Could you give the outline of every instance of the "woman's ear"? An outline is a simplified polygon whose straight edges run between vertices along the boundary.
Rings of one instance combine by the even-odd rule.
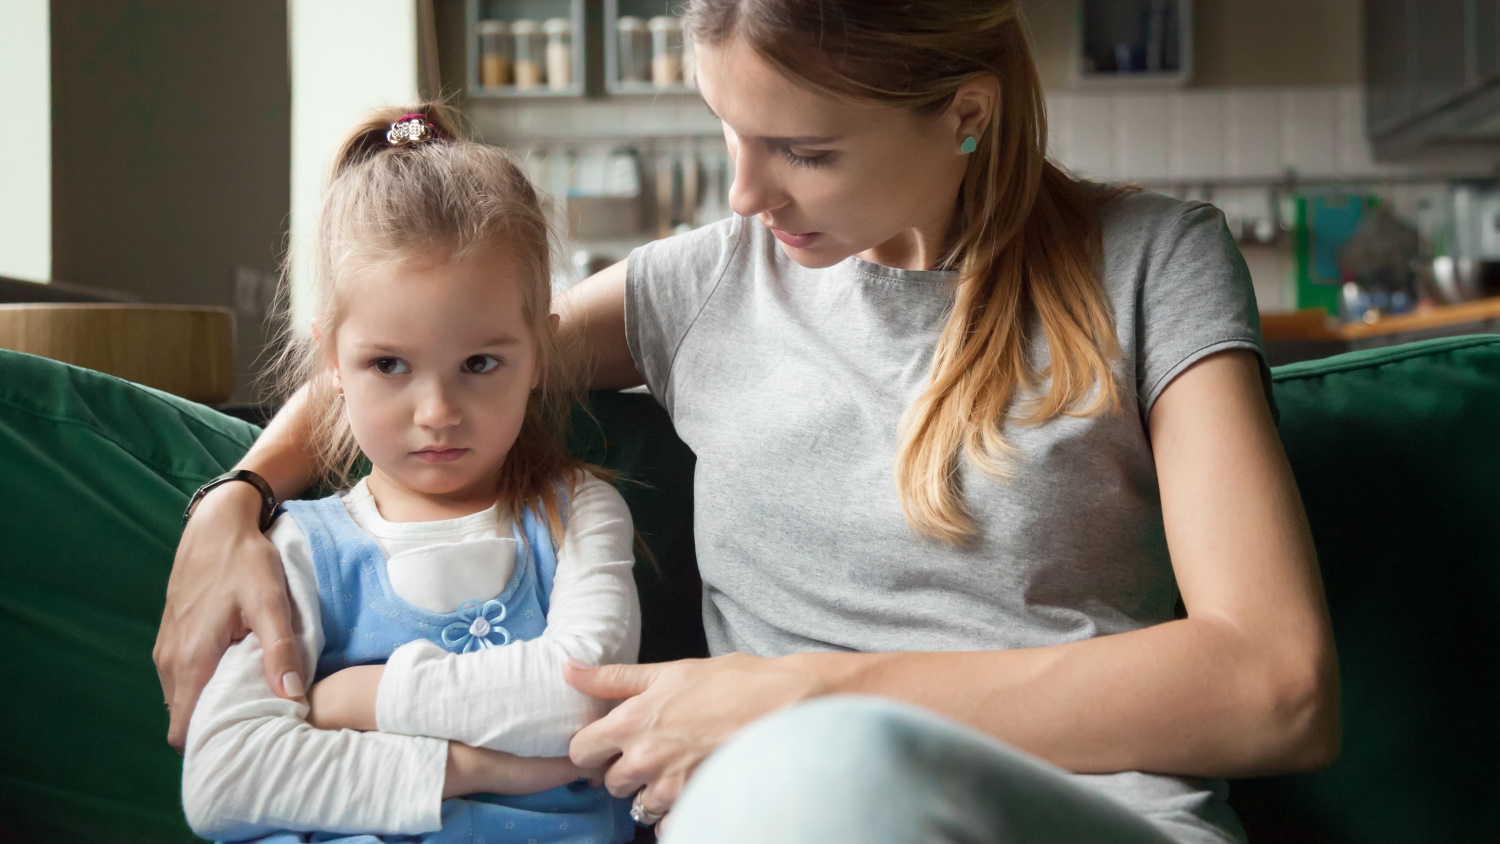
[[[560,315],[556,313],[551,313],[549,316],[549,330],[555,335],[559,329],[560,323]]]
[[[998,81],[992,74],[982,73],[975,75],[959,86],[949,107],[949,116],[955,131],[956,144],[961,145],[967,137],[973,137],[978,141],[983,140],[991,125],[992,118],[999,106],[1000,91]]]

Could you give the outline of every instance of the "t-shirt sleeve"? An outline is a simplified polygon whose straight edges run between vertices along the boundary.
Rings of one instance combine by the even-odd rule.
[[[1259,315],[1249,271],[1219,209],[1210,205],[1198,205],[1182,213],[1162,234],[1150,254],[1140,283],[1139,316],[1136,337],[1136,385],[1143,419],[1148,416],[1155,401],[1176,376],[1201,359],[1217,352],[1233,349],[1247,349],[1257,353],[1265,392],[1273,417],[1277,414],[1261,333]]]
[[[632,358],[652,394],[670,411],[669,394],[672,366],[680,345],[718,285],[736,249],[743,247],[744,218],[733,216],[724,221],[638,247],[628,255],[625,315],[627,342]]]

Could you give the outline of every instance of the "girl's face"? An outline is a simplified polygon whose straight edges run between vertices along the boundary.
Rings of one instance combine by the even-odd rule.
[[[441,254],[415,263],[387,263],[360,277],[336,332],[333,367],[354,436],[373,465],[370,484],[384,518],[400,521],[432,520],[477,512],[495,503],[500,467],[521,429],[529,396],[540,378],[536,336],[524,318],[521,268],[503,252],[492,252],[458,263]]]
[[[756,218],[774,232],[790,259],[811,268],[831,266],[854,254],[890,266],[927,269],[934,265],[952,219],[967,160],[960,147],[964,130],[973,135],[979,124],[972,100],[960,95],[946,113],[927,120],[904,108],[849,105],[796,86],[736,37],[721,45],[697,47],[699,86],[709,109],[719,117],[736,173],[728,201],[735,214]]]

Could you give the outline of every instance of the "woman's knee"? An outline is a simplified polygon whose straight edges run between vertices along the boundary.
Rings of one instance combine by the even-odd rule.
[[[914,736],[920,732],[929,715],[916,707],[872,696],[842,695],[817,699],[773,713],[747,726],[719,751],[736,770],[766,766],[794,779],[806,776],[866,780],[909,770]]]
[[[786,841],[918,841],[924,780],[931,782],[909,751],[915,743],[908,739],[924,717],[917,708],[871,697],[841,696],[821,699],[776,712],[745,727],[704,762],[692,778],[673,813],[671,841],[739,841],[738,834],[745,829],[798,831]],[[746,841],[764,840],[751,835]]]

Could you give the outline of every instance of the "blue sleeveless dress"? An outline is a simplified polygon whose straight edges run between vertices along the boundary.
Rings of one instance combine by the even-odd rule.
[[[354,522],[338,496],[312,501],[290,501],[283,505],[308,538],[315,566],[325,646],[317,664],[317,680],[350,666],[385,663],[397,647],[423,637],[452,652],[466,652],[535,638],[543,633],[556,564],[555,550],[544,518],[529,507],[513,530],[518,549],[512,579],[498,596],[477,596],[454,613],[435,613],[408,604],[393,591],[380,546]],[[547,844],[552,841],[579,844],[616,844],[632,840],[636,828],[629,816],[629,803],[581,781],[528,796],[474,795],[442,801],[442,829],[419,835],[380,835],[290,831],[255,839],[266,844],[302,842],[339,842],[346,844],[417,842],[424,844]]]

